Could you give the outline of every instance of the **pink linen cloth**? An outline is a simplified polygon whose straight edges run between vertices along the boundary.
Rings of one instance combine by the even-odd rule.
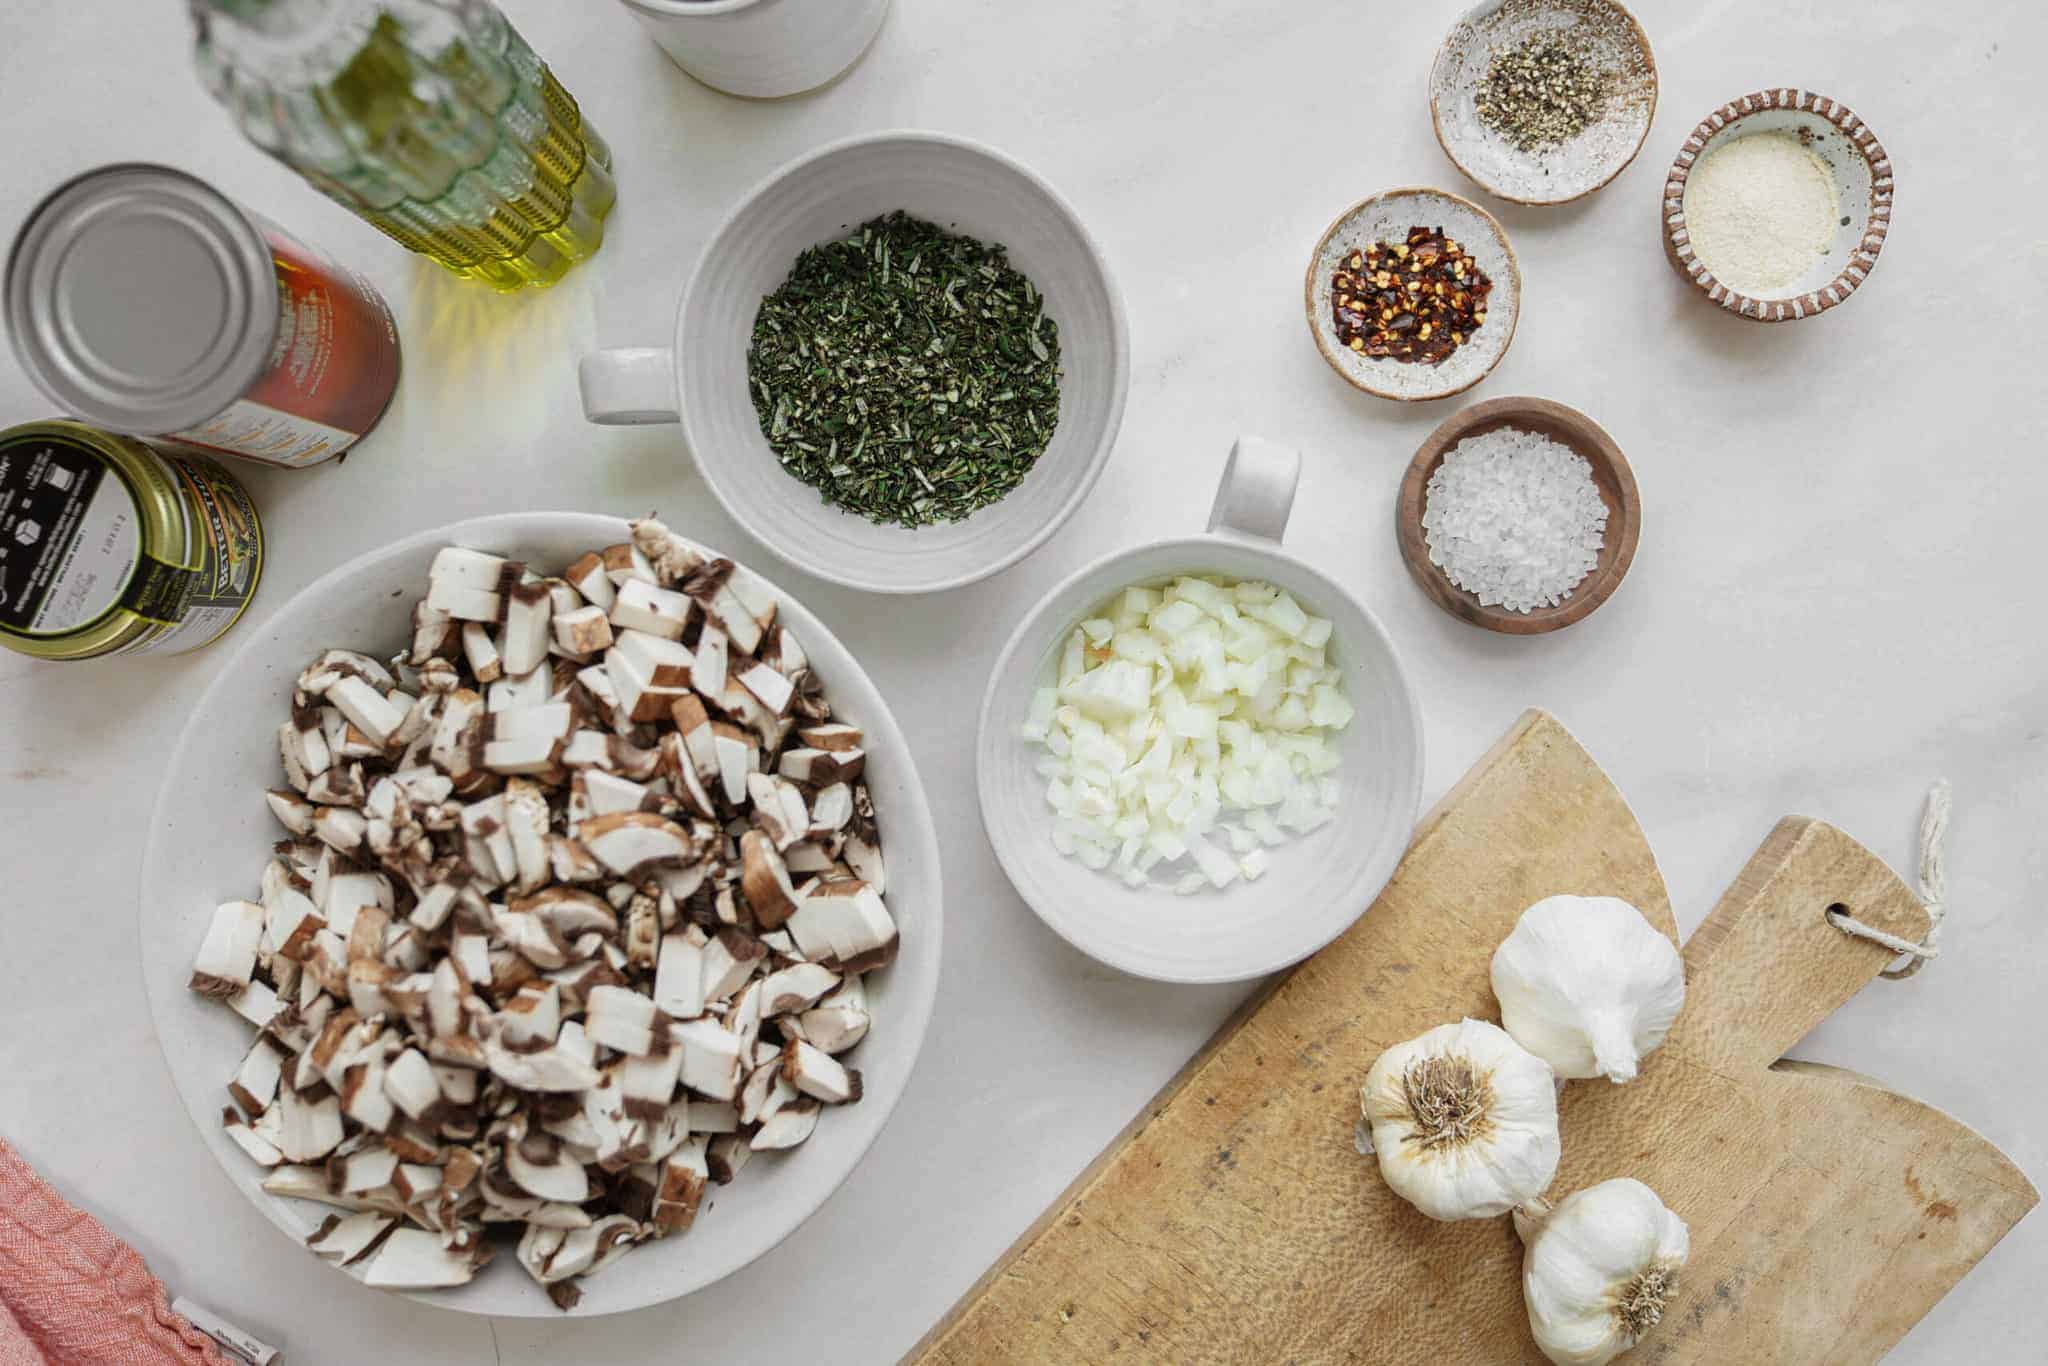
[[[149,1271],[139,1254],[90,1216],[67,1202],[0,1138],[0,1366],[233,1366],[233,1360],[169,1305],[165,1288]]]

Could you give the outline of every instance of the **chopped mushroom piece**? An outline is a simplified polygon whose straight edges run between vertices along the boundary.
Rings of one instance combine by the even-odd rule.
[[[827,1054],[838,1054],[849,1050],[864,1038],[871,1023],[863,985],[859,976],[849,976],[839,988],[822,998],[815,1007],[804,1011],[797,1017],[802,1038]]]
[[[234,901],[223,903],[215,910],[188,984],[198,994],[224,999],[232,998],[250,984],[265,926],[265,909],[256,902]]]
[[[582,1165],[571,1156],[559,1139],[545,1133],[529,1135],[505,1147],[506,1172],[523,1190],[540,1199],[576,1205],[589,1198],[589,1181]]]
[[[442,1103],[441,1089],[433,1068],[422,1053],[409,1047],[396,1056],[385,1069],[383,1079],[385,1091],[396,1106],[412,1119],[425,1122]]]
[[[286,789],[272,789],[266,793],[266,799],[276,819],[292,834],[303,837],[312,834],[315,810],[312,804],[297,793]]]
[[[461,634],[462,648],[472,674],[478,683],[487,685],[502,679],[506,671],[489,627],[481,622],[472,621],[464,624]]]
[[[781,1108],[763,1122],[750,1140],[750,1147],[755,1151],[781,1150],[796,1147],[810,1137],[816,1126],[822,1103],[815,1099],[804,1098]]]
[[[314,816],[314,834],[325,844],[341,853],[351,853],[361,846],[367,831],[367,821],[360,812],[341,805],[326,805],[317,809]]]
[[[670,1025],[670,1035],[682,1050],[681,1080],[691,1091],[718,1100],[730,1101],[736,1097],[741,1069],[740,1041],[714,1019],[701,1018]]]
[[[857,879],[831,881],[818,877],[798,889],[798,906],[787,927],[808,959],[832,964],[847,972],[863,972],[892,960],[897,936],[894,923],[881,899],[868,884]]]
[[[650,1220],[659,1236],[666,1236],[687,1230],[695,1220],[709,1177],[706,1155],[707,1139],[698,1135],[686,1141],[661,1163],[652,1203]]]
[[[566,612],[557,612],[553,619],[554,643],[566,654],[581,658],[596,655],[611,646],[614,638],[605,608],[597,605],[588,605]]]
[[[229,1136],[253,1160],[263,1167],[276,1167],[284,1161],[283,1153],[265,1136],[252,1127],[242,1114],[232,1107],[224,1107],[222,1111],[222,1124]]]
[[[763,663],[756,662],[748,665],[735,674],[737,681],[765,707],[778,715],[786,714],[793,702],[795,694],[793,686],[783,674]]]
[[[276,1145],[284,1157],[295,1163],[310,1162],[325,1156],[339,1144],[344,1136],[340,1104],[331,1091],[314,1100],[307,1100],[296,1087],[286,1086],[278,1095],[279,1127]]]
[[[453,619],[447,612],[435,607],[424,598],[415,603],[413,615],[413,636],[407,662],[416,668],[423,668],[448,649],[454,634]]]
[[[458,619],[490,622],[498,619],[502,605],[501,593],[508,580],[517,580],[519,567],[499,557],[457,547],[448,547],[437,553],[429,572],[428,604]]]
[[[801,1092],[829,1104],[846,1103],[859,1100],[862,1093],[861,1074],[856,1070],[849,1070],[821,1050],[799,1040],[791,1040],[785,1047],[782,1064],[784,1077]]]
[[[690,600],[684,595],[636,578],[619,586],[608,617],[612,625],[621,630],[641,631],[673,641],[682,638],[690,616]]]
[[[769,975],[763,982],[762,1015],[770,1017],[802,1011],[839,986],[842,980],[838,974],[819,964],[805,962],[792,964]]]
[[[480,1241],[456,1248],[445,1247],[439,1235],[424,1230],[400,1228],[391,1233],[369,1264],[363,1283],[374,1288],[409,1290],[452,1287],[468,1283],[477,1270],[491,1259],[491,1245]]]
[[[722,929],[706,946],[703,961],[704,975],[703,996],[706,1001],[723,1001],[739,989],[765,960],[767,949],[758,940],[735,928]]]
[[[545,660],[552,637],[552,598],[544,582],[533,581],[516,584],[506,596],[504,621],[499,646],[506,674],[525,675],[536,669]]]
[[[717,1134],[708,1141],[706,1158],[708,1175],[715,1184],[724,1185],[731,1183],[747,1163],[752,1151],[745,1135],[734,1132]]]
[[[588,603],[608,612],[615,598],[615,587],[606,573],[603,557],[595,553],[587,553],[570,564],[561,575]]]
[[[787,866],[767,835],[759,830],[750,830],[740,839],[743,868],[743,889],[759,925],[771,930],[782,926],[796,910],[796,896]]]
[[[344,1266],[352,1264],[376,1250],[386,1235],[398,1226],[395,1216],[374,1211],[364,1211],[348,1215],[329,1215],[306,1241],[307,1247],[323,1258]]]
[[[623,587],[628,580],[636,578],[649,583],[659,583],[653,565],[637,545],[621,544],[607,547],[600,554],[608,577],[616,588]]]
[[[857,727],[841,722],[799,728],[798,738],[806,746],[814,749],[842,753],[861,751],[864,743],[864,733]]]
[[[631,1056],[647,1054],[652,1047],[657,1014],[653,1000],[627,988],[607,985],[595,988],[588,998],[585,1028],[591,1041]]]
[[[577,838],[602,864],[621,877],[630,877],[655,864],[688,862],[695,856],[696,845],[688,831],[656,814],[635,811],[595,817],[578,825]]]
[[[383,749],[391,740],[405,720],[405,713],[374,686],[353,676],[343,676],[336,680],[325,694],[352,726],[359,730],[377,750]]]
[[[704,950],[683,935],[674,934],[663,937],[658,954],[654,996],[655,1006],[674,1020],[692,1019],[704,1014]]]

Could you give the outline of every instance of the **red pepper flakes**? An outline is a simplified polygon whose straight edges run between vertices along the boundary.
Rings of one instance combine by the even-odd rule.
[[[1346,255],[1332,282],[1334,320],[1339,344],[1364,356],[1435,365],[1446,359],[1485,322],[1487,300],[1494,285],[1463,247],[1437,228],[1411,227],[1403,244],[1376,242]]]

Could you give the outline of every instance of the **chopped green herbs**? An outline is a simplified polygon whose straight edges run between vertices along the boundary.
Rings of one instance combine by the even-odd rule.
[[[1008,265],[1004,248],[955,234],[899,211],[863,224],[852,236],[805,250],[780,288],[764,299],[754,322],[748,376],[763,433],[785,469],[834,504],[877,522],[915,526],[959,520],[1011,492],[1025,477],[1053,434],[1059,407],[1060,356],[1058,332],[1032,282]]]

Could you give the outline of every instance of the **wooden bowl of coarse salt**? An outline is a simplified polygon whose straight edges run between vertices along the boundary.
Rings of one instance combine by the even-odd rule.
[[[1533,635],[1558,630],[1588,616],[1614,593],[1634,560],[1642,518],[1640,494],[1631,467],[1613,439],[1586,415],[1565,405],[1535,397],[1508,397],[1479,403],[1454,414],[1431,433],[1412,460],[1396,499],[1396,535],[1411,576],[1435,604],[1463,622],[1509,635]]]
[[[1663,191],[1663,235],[1667,256],[1676,270],[1712,301],[1740,317],[1760,322],[1797,321],[1846,302],[1873,270],[1890,228],[1895,182],[1890,157],[1870,129],[1849,108],[1828,97],[1788,87],[1751,93],[1714,111],[1694,129],[1675,159]]]

